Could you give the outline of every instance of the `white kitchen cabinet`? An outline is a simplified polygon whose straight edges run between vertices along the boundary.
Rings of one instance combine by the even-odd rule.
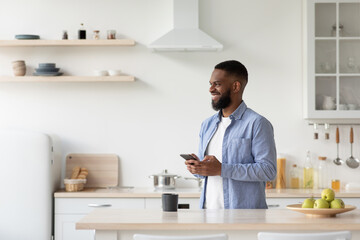
[[[305,198],[267,198],[266,201],[269,209],[278,208],[286,208],[287,205],[294,204],[298,204],[303,202]]]
[[[145,209],[162,209],[162,199],[160,198],[145,198]],[[185,198],[179,197],[178,204],[189,204],[189,209],[199,209],[199,198]]]
[[[353,119],[360,118],[360,12],[360,2],[356,0],[304,0],[305,19],[304,30],[304,58],[305,108],[304,117],[311,120],[322,119]]]
[[[55,240],[94,240],[93,231],[81,230],[75,230],[75,223],[85,216],[95,208],[98,207],[106,207],[122,209],[144,209],[145,205],[144,198],[55,198]]]

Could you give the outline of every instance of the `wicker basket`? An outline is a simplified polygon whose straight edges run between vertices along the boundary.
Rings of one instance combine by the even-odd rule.
[[[86,179],[64,179],[65,191],[68,192],[75,192],[83,190],[84,186],[85,182],[86,184]]]

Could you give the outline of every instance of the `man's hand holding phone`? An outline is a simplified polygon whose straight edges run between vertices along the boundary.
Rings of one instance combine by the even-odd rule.
[[[185,164],[188,165],[195,165],[199,163],[200,161],[198,157],[194,154],[180,154],[180,156],[186,160]]]
[[[215,156],[211,155],[206,155],[202,161],[200,161],[198,157],[194,154],[179,154],[185,159],[186,159],[185,163],[187,166],[188,171],[193,174],[196,174],[204,176],[221,176],[221,170],[222,166],[218,159]]]

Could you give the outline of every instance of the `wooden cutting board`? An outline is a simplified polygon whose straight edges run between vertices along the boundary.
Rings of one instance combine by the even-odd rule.
[[[118,185],[119,169],[119,163],[118,156],[114,154],[86,154],[72,153],[67,155],[66,160],[66,173],[65,177],[70,178],[72,171],[72,169],[76,166],[84,167],[88,169],[87,183],[86,183],[85,187],[101,187],[116,186]]]

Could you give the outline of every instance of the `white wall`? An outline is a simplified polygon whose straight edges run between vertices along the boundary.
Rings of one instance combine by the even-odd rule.
[[[120,159],[120,184],[124,186],[152,186],[152,181],[146,176],[166,170],[185,177],[190,177],[178,153],[197,152],[199,126],[202,120],[215,112],[211,109],[208,81],[214,66],[223,60],[236,59],[245,64],[249,72],[249,81],[244,98],[248,106],[268,118],[273,123],[278,152],[285,153],[288,160],[288,166],[292,163],[302,164],[308,149],[312,151],[314,159],[320,154],[332,159],[337,155],[334,137],[335,127],[331,128],[330,141],[325,141],[322,132],[319,140],[313,140],[312,129],[302,117],[302,0],[222,0],[200,0],[200,27],[224,45],[224,50],[220,52],[166,53],[153,53],[145,46],[171,28],[171,0],[79,0],[75,1],[33,0],[0,0],[0,39],[13,39],[15,34],[38,34],[44,39],[61,39],[62,30],[68,30],[70,38],[74,38],[81,22],[85,23],[89,38],[95,29],[99,29],[103,38],[107,29],[116,29],[120,36],[135,39],[136,47],[48,47],[26,48],[0,48],[0,75],[11,75],[11,61],[22,59],[26,61],[29,76],[39,62],[56,62],[64,73],[74,75],[90,75],[94,69],[119,69],[136,77],[136,82],[130,83],[0,83],[0,127],[8,127],[33,129],[57,135],[62,141],[63,161],[68,153],[117,153]],[[347,140],[349,127],[341,127],[340,157],[346,159],[349,155],[350,147]],[[343,165],[336,170],[343,182],[360,180],[355,171]],[[354,155],[360,157],[359,128],[355,127],[355,137]],[[178,186],[195,186],[195,182],[179,180]]]

